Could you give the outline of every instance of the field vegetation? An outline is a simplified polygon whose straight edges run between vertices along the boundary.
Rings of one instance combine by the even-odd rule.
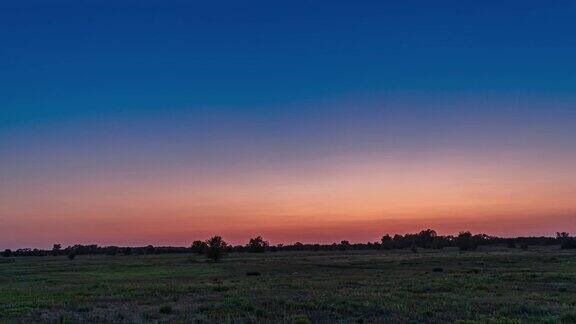
[[[264,252],[260,253],[238,252],[219,254],[217,263],[200,253],[81,255],[70,258],[65,253],[36,257],[0,257],[0,322],[149,322],[320,323],[418,322],[505,323],[529,322],[538,323],[576,323],[576,251],[555,246],[528,246],[524,249],[503,244],[484,246],[464,251],[451,247],[439,249],[412,247],[399,249],[355,250],[346,247],[333,250]],[[252,242],[254,251],[261,252],[260,239]],[[223,242],[212,242],[215,247]]]

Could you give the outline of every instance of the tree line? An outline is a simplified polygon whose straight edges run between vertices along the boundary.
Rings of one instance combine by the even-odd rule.
[[[33,249],[24,248],[15,250],[5,249],[2,253],[3,257],[65,255],[72,260],[78,255],[138,255],[176,253],[193,253],[206,255],[209,260],[218,261],[227,253],[240,252],[258,253],[284,251],[326,251],[411,249],[414,253],[421,249],[441,249],[449,247],[457,248],[463,251],[472,251],[483,245],[505,245],[509,248],[519,248],[526,249],[530,246],[539,246],[558,245],[563,249],[576,249],[576,237],[572,237],[566,232],[558,232],[555,237],[527,237],[503,238],[481,234],[473,234],[469,231],[461,232],[457,235],[438,235],[436,231],[431,229],[427,229],[416,233],[385,235],[378,242],[354,243],[344,240],[339,243],[325,244],[306,244],[299,242],[292,244],[283,244],[271,245],[260,236],[250,239],[246,245],[230,245],[219,236],[214,236],[205,241],[196,240],[188,247],[156,246],[150,245],[142,247],[122,247],[114,246],[82,245],[78,244],[64,248],[59,244],[55,244],[51,250]]]

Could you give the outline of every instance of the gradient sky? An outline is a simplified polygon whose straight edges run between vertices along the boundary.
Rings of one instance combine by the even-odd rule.
[[[576,2],[570,1],[196,1],[4,1],[0,3],[0,248],[47,247],[54,243],[87,243],[129,245],[158,244],[188,245],[192,240],[220,234],[233,243],[242,243],[255,234],[274,242],[374,241],[384,233],[409,232],[431,227],[443,234],[466,230],[501,235],[551,235],[557,231],[576,231]]]

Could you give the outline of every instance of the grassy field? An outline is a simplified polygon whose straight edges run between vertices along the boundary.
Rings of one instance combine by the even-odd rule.
[[[498,323],[529,322],[576,323],[576,252],[562,251],[555,247],[535,248],[526,251],[502,248],[472,252],[423,250],[418,253],[407,251],[283,252],[259,254],[230,254],[220,264],[207,263],[203,257],[189,254],[126,256],[78,256],[75,260],[59,257],[0,258],[0,321],[5,322],[186,322],[283,322],[287,323],[382,322],[490,322]],[[261,275],[246,275],[257,271]]]

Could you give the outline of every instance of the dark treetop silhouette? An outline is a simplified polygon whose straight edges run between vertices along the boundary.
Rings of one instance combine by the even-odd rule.
[[[86,245],[73,245],[62,249],[60,244],[55,244],[51,250],[23,248],[15,250],[5,249],[2,254],[4,257],[62,255],[66,255],[72,259],[78,255],[104,254],[109,255],[115,255],[181,253],[189,253],[206,254],[207,257],[215,262],[219,261],[226,253],[238,252],[261,253],[267,251],[273,252],[280,251],[300,251],[305,250],[310,251],[345,250],[382,250],[411,248],[417,252],[417,248],[430,249],[441,249],[445,247],[456,247],[463,251],[475,250],[478,246],[491,245],[505,245],[512,249],[518,245],[523,248],[531,246],[557,245],[564,249],[576,249],[576,238],[571,236],[566,232],[558,232],[555,237],[526,237],[504,238],[482,234],[473,234],[467,231],[461,232],[456,236],[450,235],[438,235],[435,230],[427,229],[416,233],[409,233],[404,235],[396,234],[392,237],[388,233],[382,237],[380,242],[354,243],[344,240],[339,243],[325,244],[304,244],[299,242],[289,245],[280,244],[276,245],[271,245],[260,236],[253,238],[244,246],[240,245],[234,246],[228,244],[219,236],[215,236],[205,241],[196,240],[190,247],[154,246],[150,245],[143,247],[129,247]]]

